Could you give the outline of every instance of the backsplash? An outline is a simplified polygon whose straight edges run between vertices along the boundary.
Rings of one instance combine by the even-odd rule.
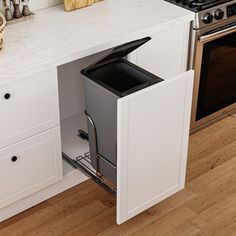
[[[29,5],[30,5],[30,9],[34,11],[35,10],[37,10],[53,6],[58,4],[63,3],[63,0],[30,0]],[[2,0],[0,0],[0,4],[1,8],[0,6],[1,11],[3,11],[2,2]]]

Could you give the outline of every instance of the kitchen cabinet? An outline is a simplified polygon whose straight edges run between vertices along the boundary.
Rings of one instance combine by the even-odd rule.
[[[122,223],[178,191],[184,188],[186,167],[193,78],[193,71],[187,71],[187,63],[190,21],[193,17],[193,13],[183,10],[179,10],[163,1],[159,2],[152,1],[152,5],[159,9],[168,9],[168,16],[163,17],[156,14],[156,9],[151,16],[138,7],[146,20],[137,24],[136,17],[131,14],[129,7],[122,7],[129,12],[120,16],[120,4],[112,0],[112,8],[105,1],[103,10],[97,12],[101,12],[99,32],[95,27],[97,22],[92,22],[91,13],[84,12],[92,28],[79,24],[72,24],[71,22],[88,22],[80,19],[80,14],[67,15],[61,14],[61,7],[48,9],[37,15],[37,21],[28,23],[24,22],[28,35],[17,26],[9,27],[7,42],[9,50],[4,50],[1,58],[0,99],[1,118],[0,127],[0,186],[2,190],[0,194],[0,222],[88,179],[81,171],[73,168],[62,159],[62,153],[74,160],[85,156],[90,151],[88,141],[78,137],[78,130],[88,131],[86,116],[85,85],[81,70],[103,56],[111,48],[130,41],[150,36],[153,39],[128,57],[130,61],[162,78],[163,81],[124,97],[119,98],[117,102],[117,168],[116,172],[117,178],[116,188],[117,224]],[[24,50],[16,49],[15,43],[20,40],[27,45]],[[112,27],[103,21],[104,14],[108,14]],[[13,54],[15,61],[23,63],[7,63],[12,60]],[[43,29],[44,33],[39,36],[38,32]],[[23,55],[27,55],[27,59],[22,61]],[[43,25],[47,21],[47,30]],[[128,4],[127,0],[122,3]]]
[[[1,131],[0,138],[0,184],[1,188],[0,199],[0,209],[1,209],[38,191],[62,179],[61,140],[59,124],[59,107],[58,94],[57,75],[56,70],[49,70],[39,73],[10,84],[1,89],[0,94],[1,123],[0,126]]]
[[[117,102],[117,182],[116,190],[117,200],[117,223],[120,224],[136,215],[155,204],[184,188],[186,167],[190,117],[193,76],[193,71],[188,71],[164,80],[156,84],[124,97],[119,98]],[[58,71],[59,81],[59,92],[61,117],[66,116],[61,120],[62,140],[62,152],[67,156],[75,160],[84,156],[89,152],[89,145],[87,140],[83,140],[78,137],[78,130],[88,131],[85,112],[86,108],[85,95],[85,84],[84,77],[78,74],[81,70],[99,57],[97,54],[96,58],[90,57],[60,66]],[[104,116],[104,119],[108,119],[112,116]],[[65,104],[71,104],[70,108]]]
[[[82,73],[85,77],[77,76],[77,80],[83,81],[78,87],[84,87],[86,100],[84,107],[86,114],[81,112],[81,116],[88,116],[88,125],[85,129],[89,136],[89,145],[91,153],[91,165],[100,173],[95,176],[102,181],[108,179],[116,187],[117,201],[117,223],[122,223],[163,199],[183,188],[184,183],[183,172],[186,168],[187,155],[186,155],[190,115],[191,99],[191,93],[193,82],[193,72],[189,71],[168,78],[164,77],[163,80],[145,71],[121,58],[131,51],[144,43],[148,45],[149,38],[140,39],[117,47],[108,52],[106,56],[84,69]],[[85,99],[78,99],[77,104],[81,107],[80,101]],[[78,129],[84,129],[78,122]],[[79,61],[75,67],[80,68]],[[82,160],[76,164],[83,164]],[[61,96],[61,100],[66,99]],[[65,153],[68,158],[69,153]],[[84,156],[80,152],[79,156]],[[74,83],[71,79],[70,84]],[[65,89],[64,85],[61,90]]]
[[[162,76],[163,81],[117,100],[117,184],[116,188],[117,204],[117,223],[120,224],[124,222],[183,188],[184,186],[186,165],[192,89],[193,79],[193,71],[188,71],[167,79]],[[34,118],[34,112],[36,108],[42,109],[42,115],[34,121],[36,128],[28,121],[28,127],[31,131],[24,140],[0,149],[1,188],[5,190],[0,195],[0,208],[7,209],[12,204],[33,194],[65,178],[65,167],[63,178],[62,159],[62,152],[73,159],[80,157],[89,152],[89,142],[78,137],[78,130],[81,129],[87,132],[85,97],[84,79],[80,74],[81,69],[102,55],[98,54],[63,65],[58,68],[58,73],[53,73],[54,76],[50,77],[55,82],[49,82],[47,75],[43,78],[22,84],[31,90],[31,101],[36,105],[31,105],[32,118]],[[36,123],[41,124],[45,120],[46,125],[43,131],[43,126],[38,129]],[[23,104],[30,102],[23,99],[23,103],[17,105],[25,108]],[[23,113],[19,115],[24,125]],[[57,85],[57,92],[50,85]],[[3,180],[11,180],[7,186]],[[39,97],[41,97],[43,106],[41,106]],[[16,155],[17,161],[11,161]],[[12,93],[14,98],[18,93]],[[9,126],[12,120],[9,119]],[[49,94],[54,94],[54,98]],[[38,134],[34,134],[37,129]],[[68,172],[73,173],[73,169]],[[28,129],[24,127],[23,131]]]

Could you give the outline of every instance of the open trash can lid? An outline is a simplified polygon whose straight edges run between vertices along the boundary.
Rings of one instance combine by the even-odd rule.
[[[86,75],[87,72],[94,69],[106,64],[110,63],[120,58],[126,57],[129,54],[144,44],[150,40],[151,40],[151,37],[147,37],[127,43],[126,43],[116,47],[112,48],[108,54],[104,57],[100,59],[86,68],[82,70],[82,74]]]

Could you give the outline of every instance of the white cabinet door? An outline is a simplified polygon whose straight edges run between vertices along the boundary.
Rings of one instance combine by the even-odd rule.
[[[36,192],[62,179],[62,164],[61,153],[60,132],[60,128],[57,127],[10,146],[0,150],[0,209]]]
[[[11,85],[3,87],[0,91],[0,108],[1,112],[0,121],[0,148],[1,148],[22,140],[38,133],[59,125],[59,112],[58,97],[57,76],[56,69],[34,75],[33,78],[27,78]]]
[[[134,63],[152,73],[163,78],[170,78],[179,74],[187,70],[188,51],[189,37],[189,29],[190,25],[188,22],[187,24],[177,25],[167,30],[162,31],[148,35],[152,38],[149,42],[145,44],[130,55],[130,61]]]
[[[171,195],[184,187],[187,156],[188,137],[192,94],[193,78],[193,70],[178,76],[167,80],[125,97],[118,100],[118,113],[117,156],[117,223],[120,224]]]

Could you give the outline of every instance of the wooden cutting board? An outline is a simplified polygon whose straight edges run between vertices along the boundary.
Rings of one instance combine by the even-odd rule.
[[[88,6],[92,5],[92,4],[97,2],[102,0],[64,0],[64,7],[65,11],[70,11],[74,10]]]
[[[6,21],[6,20],[3,14],[1,12],[0,14],[0,50],[2,48],[3,42],[3,35],[5,31]]]

